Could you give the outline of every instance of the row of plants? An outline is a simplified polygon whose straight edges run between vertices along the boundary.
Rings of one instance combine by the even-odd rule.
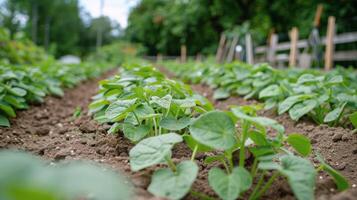
[[[132,199],[133,195],[132,185],[121,175],[109,169],[94,163],[81,161],[70,161],[50,164],[30,154],[18,151],[0,150],[0,168],[1,172],[0,181],[0,199],[5,200],[60,200],[87,199],[126,200]]]
[[[292,120],[298,120],[306,115],[318,124],[326,123],[332,126],[353,124],[357,128],[357,72],[353,69],[349,69],[339,68],[326,73],[317,70],[305,69],[276,69],[264,63],[263,64],[251,65],[245,63],[239,62],[224,64],[216,64],[210,60],[202,63],[189,62],[184,64],[173,62],[166,62],[162,64],[185,81],[193,83],[203,83],[215,88],[213,99],[225,99],[232,95],[237,95],[242,96],[246,99],[252,98],[262,100],[265,104],[265,109],[275,109],[278,114],[288,113]]]
[[[94,63],[68,64],[63,64],[52,60],[48,60],[37,64],[38,65],[24,65],[0,64],[0,126],[10,126],[9,118],[16,117],[16,110],[28,109],[30,103],[39,103],[43,102],[45,96],[48,95],[63,96],[63,92],[62,88],[68,87],[72,87],[81,81],[89,78],[96,77],[113,66],[113,65]]]
[[[200,169],[195,158],[198,153],[211,152],[204,160],[206,166],[210,166],[208,177],[208,183],[220,198],[226,200],[232,200],[242,197],[249,199],[260,199],[278,177],[286,177],[289,184],[296,198],[300,200],[314,199],[314,194],[316,175],[318,171],[325,171],[333,177],[337,186],[340,191],[347,189],[349,185],[345,178],[327,164],[323,160],[316,152],[312,152],[312,148],[308,138],[298,133],[286,134],[283,126],[274,120],[256,115],[260,106],[232,106],[230,111],[226,112],[215,110],[210,102],[201,96],[192,92],[189,86],[167,78],[151,66],[132,64],[123,66],[117,76],[100,82],[100,90],[89,107],[90,111],[98,122],[111,124],[109,134],[120,133],[136,145],[129,152],[131,171],[137,171],[162,164],[168,167],[157,168],[152,176],[148,191],[157,196],[173,199],[183,199],[188,193],[201,198],[212,199],[206,195],[190,189],[197,177]],[[179,143],[185,143],[191,151],[191,157],[177,163],[173,162],[172,153],[174,146]],[[319,163],[315,167],[308,158],[318,156]],[[273,129],[274,137],[266,131]]]

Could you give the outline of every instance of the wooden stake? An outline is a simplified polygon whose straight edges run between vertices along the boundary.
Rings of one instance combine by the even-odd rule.
[[[187,50],[186,45],[181,45],[181,63],[185,63],[187,60]]]
[[[156,62],[159,63],[163,61],[163,57],[162,54],[158,53],[156,58]]]
[[[232,41],[228,39],[227,39],[225,43],[223,48],[222,57],[220,58],[220,62],[224,62],[224,58],[228,58],[227,57],[229,53],[230,45]]]
[[[228,54],[226,61],[228,62],[232,62],[233,60],[235,49],[236,46],[238,42],[238,36],[234,36],[234,37],[231,44]]]
[[[270,38],[269,47],[268,49],[267,47],[267,58],[268,62],[272,65],[275,65],[276,55],[275,57],[277,42],[278,44],[278,35],[276,34],[272,34]]]
[[[216,62],[221,62],[222,58],[222,55],[224,51],[223,49],[226,41],[226,37],[222,32],[220,39],[218,48],[216,54]]]
[[[252,65],[253,63],[254,65],[253,52],[253,48],[251,35],[249,33],[245,35],[246,51],[246,57],[247,63]]]
[[[293,27],[290,33],[290,37],[291,43],[290,48],[289,63],[289,67],[295,67],[296,65],[297,55],[298,51],[297,47],[298,35],[298,29],[295,27]]]
[[[327,71],[332,69],[333,65],[334,44],[333,39],[334,41],[335,27],[335,17],[331,16],[328,19],[328,23],[326,40],[325,59],[325,70]]]
[[[322,14],[323,9],[323,5],[321,4],[319,4],[316,11],[314,20],[313,25],[314,27],[318,27],[320,23],[320,19]]]

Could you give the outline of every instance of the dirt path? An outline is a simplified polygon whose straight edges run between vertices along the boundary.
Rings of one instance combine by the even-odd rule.
[[[128,162],[128,152],[131,144],[119,136],[107,135],[106,130],[110,127],[106,125],[100,125],[93,120],[87,115],[88,105],[91,101],[91,97],[97,93],[98,85],[98,81],[117,73],[113,70],[96,79],[88,80],[71,89],[66,89],[65,94],[63,98],[47,97],[42,105],[34,105],[28,110],[18,112],[18,117],[11,121],[11,128],[0,128],[0,149],[20,149],[31,152],[44,158],[51,161],[85,159],[105,164],[116,170],[123,172],[130,177],[135,185],[138,186],[136,190],[138,195],[137,199],[149,199],[153,196],[142,188],[148,184],[149,179],[145,180],[140,177],[141,174],[131,174]],[[82,113],[79,118],[74,118],[73,114],[77,107],[81,107]]]
[[[107,135],[106,130],[110,127],[106,125],[99,125],[87,115],[87,106],[91,101],[91,97],[96,94],[99,80],[104,79],[116,72],[112,71],[96,79],[86,81],[72,89],[67,89],[63,98],[47,97],[44,104],[33,106],[29,110],[18,112],[18,117],[12,121],[12,128],[0,128],[0,148],[15,148],[29,151],[51,161],[79,159],[86,159],[105,164],[126,174],[132,181],[136,189],[136,199],[141,200],[147,199],[156,200],[161,199],[152,196],[146,189],[150,181],[150,176],[155,167],[135,173],[131,173],[128,161],[128,152],[133,145],[127,140],[119,136]],[[261,114],[277,119],[287,128],[288,132],[297,132],[305,134],[313,140],[314,148],[319,150],[330,163],[337,168],[355,184],[357,175],[357,134],[353,135],[346,129],[312,125],[304,122],[296,124],[285,116],[277,117],[272,113],[268,112]],[[332,180],[322,175],[322,179],[318,179],[317,199],[323,200],[328,199],[355,199],[356,190],[336,195]],[[200,168],[200,173],[193,186],[194,190],[213,196],[214,193],[207,184],[207,174],[210,167],[202,163],[206,154],[198,154],[196,158]],[[280,179],[262,199],[294,199],[292,194],[284,179]],[[174,160],[183,160],[191,158],[190,152],[184,144],[178,144],[173,151]],[[251,103],[235,96],[227,100],[215,103],[217,108],[224,109],[229,105]],[[209,87],[201,85],[194,85],[193,89],[202,94],[206,94],[209,99],[212,95],[212,91]],[[82,115],[78,118],[73,118],[73,114],[77,107],[82,108]],[[189,195],[185,199],[199,199]]]

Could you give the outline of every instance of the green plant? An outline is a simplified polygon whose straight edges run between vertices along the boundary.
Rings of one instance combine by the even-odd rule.
[[[58,163],[49,165],[38,158],[29,154],[21,152],[7,151],[2,150],[0,153],[0,168],[1,172],[0,179],[0,198],[10,200],[25,200],[29,199],[44,200],[57,200],[85,198],[96,199],[101,199],[116,200],[120,199],[125,200],[133,198],[132,186],[120,175],[100,166],[91,163],[78,161],[67,163]]]
[[[94,97],[94,101],[89,105],[90,111],[98,121],[113,123],[109,133],[115,133],[121,130],[126,138],[130,139],[133,142],[137,142],[148,136],[155,136],[174,131],[181,133],[187,132],[187,128],[194,116],[207,111],[212,110],[212,105],[203,97],[193,93],[191,89],[186,85],[166,78],[154,68],[150,66],[145,66],[129,65],[123,67],[120,74],[110,79],[101,81],[99,94]]]

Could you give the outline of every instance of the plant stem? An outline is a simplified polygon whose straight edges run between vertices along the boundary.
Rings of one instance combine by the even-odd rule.
[[[255,177],[255,176],[257,169],[258,160],[259,159],[255,158],[254,159],[251,171],[251,176],[254,177]]]
[[[317,169],[316,167],[316,172],[318,172],[322,170],[323,170],[324,166],[322,165],[320,165]]]
[[[155,136],[157,136],[158,135],[157,130],[157,125],[156,120],[157,119],[153,118],[154,128],[155,132]]]
[[[170,169],[174,172],[176,172],[177,171],[176,166],[170,157],[165,157],[165,158]]]
[[[257,199],[266,192],[277,177],[278,177],[279,173],[277,172],[276,172],[272,175],[274,176],[271,176],[267,182],[263,187],[254,197],[254,199]]]
[[[221,161],[225,168],[228,174],[232,173],[231,172],[231,171],[227,164],[225,160],[224,159],[222,160]]]
[[[194,160],[198,149],[198,145],[196,145],[194,149],[191,157],[191,161],[193,161]]]
[[[256,198],[254,198],[260,187],[263,183],[265,174],[265,171],[263,171],[260,177],[256,186],[251,194],[249,198],[249,200],[253,200]]]
[[[248,133],[249,126],[249,122],[245,121],[243,121],[243,125],[242,129],[243,127],[242,134],[242,139],[240,147],[239,161],[239,165],[240,167],[244,167],[245,157],[245,143]]]

